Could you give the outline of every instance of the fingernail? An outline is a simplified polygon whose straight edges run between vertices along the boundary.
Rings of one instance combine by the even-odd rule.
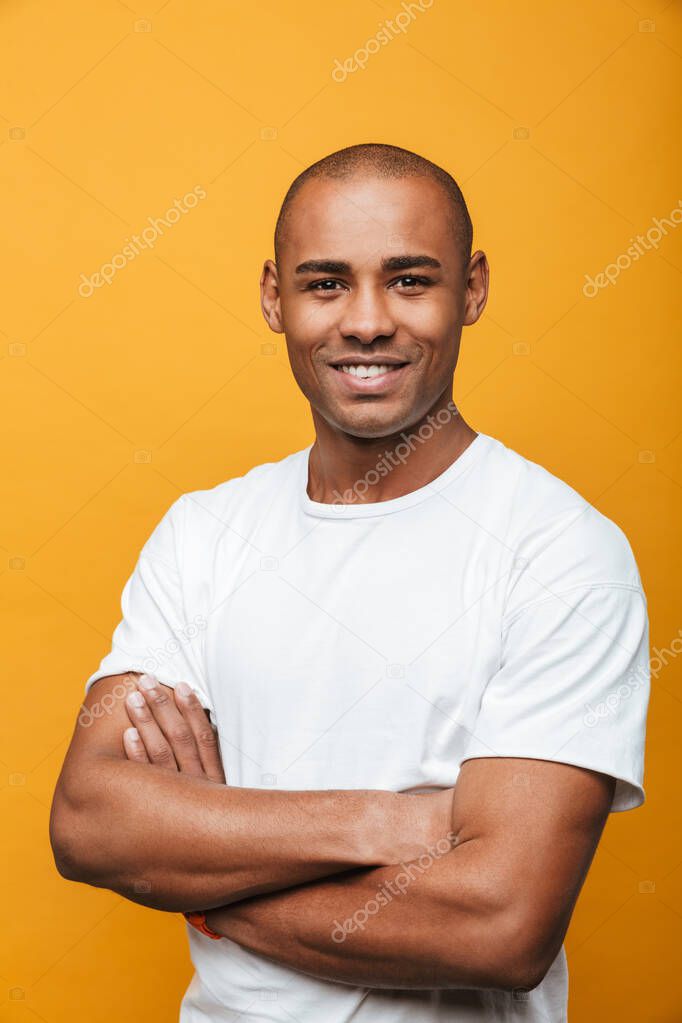
[[[144,706],[145,702],[143,695],[137,690],[128,695],[128,701],[136,707],[140,707]]]
[[[192,691],[189,685],[186,682],[182,681],[177,684],[176,688],[177,692],[179,692],[181,696],[186,697],[190,695]]]
[[[131,741],[135,742],[139,742],[139,735],[138,731],[134,726],[126,730]]]
[[[139,685],[143,688],[148,690],[156,687],[157,681],[154,677],[147,674],[143,674],[139,680]]]

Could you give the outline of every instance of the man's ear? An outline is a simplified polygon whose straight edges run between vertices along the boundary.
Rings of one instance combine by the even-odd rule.
[[[260,280],[261,306],[264,317],[270,329],[277,333],[284,333],[282,320],[278,270],[273,260],[267,259],[264,264]]]
[[[489,290],[489,267],[485,253],[478,249],[472,256],[467,271],[465,309],[463,325],[471,325],[477,322],[482,313],[487,301]]]

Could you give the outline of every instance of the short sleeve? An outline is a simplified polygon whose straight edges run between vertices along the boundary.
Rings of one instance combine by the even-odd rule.
[[[463,758],[499,756],[539,758],[596,770],[617,779],[610,812],[632,809],[645,802],[643,783],[645,731],[650,685],[648,616],[643,589],[631,584],[607,583],[577,586],[565,592],[552,593],[513,614],[504,624],[501,664],[485,688],[473,732]]]
[[[105,676],[132,671],[145,672],[153,675],[166,685],[173,687],[182,680],[194,688],[203,706],[209,710],[214,721],[214,712],[202,666],[202,641],[207,622],[204,616],[197,614],[190,618],[184,604],[181,573],[182,535],[184,505],[182,496],[170,507],[144,544],[132,573],[126,582],[121,595],[122,618],[113,633],[111,649],[103,658],[98,668],[88,679],[85,685],[86,695],[93,682]]]

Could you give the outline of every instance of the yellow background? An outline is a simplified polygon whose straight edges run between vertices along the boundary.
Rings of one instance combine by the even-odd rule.
[[[454,394],[468,422],[561,476],[624,529],[634,549],[649,602],[652,647],[669,647],[682,626],[679,604],[682,427],[678,410],[682,227],[676,228],[591,300],[581,293],[586,274],[597,275],[658,219],[681,207],[679,137],[682,58],[682,9],[676,0],[469,3],[439,0],[343,82],[332,81],[333,61],[348,59],[402,8],[398,0],[166,3],[6,0],[0,4],[0,383],[3,414],[0,587],[5,631],[0,808],[5,834],[0,874],[4,940],[0,956],[0,1020],[57,1023],[174,1019],[191,971],[182,918],[144,909],[108,892],[65,882],[54,869],[47,833],[50,801],[87,678],[107,650],[120,613],[120,592],[150,531],[179,493],[215,484],[312,441],[310,414],[289,372],[283,338],[269,333],[258,307],[258,279],[282,196],[293,176],[320,156],[356,141],[386,141],[415,150],[444,166],[459,180],[471,209],[477,247],[491,260],[491,297],[481,323],[465,330]],[[682,894],[679,781],[680,658],[671,657],[652,684],[643,808],[611,817],[569,931],[570,1020],[672,1023],[682,1017],[679,970]],[[79,296],[78,286],[172,203],[199,185],[207,197],[90,298]]]

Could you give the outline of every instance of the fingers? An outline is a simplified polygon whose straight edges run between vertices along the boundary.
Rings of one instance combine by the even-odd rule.
[[[195,692],[186,683],[182,682],[175,687],[175,701],[183,717],[193,734],[200,760],[205,776],[212,780],[225,784],[225,776],[220,755],[217,736]]]
[[[178,766],[171,745],[159,726],[142,691],[136,690],[126,697],[126,707],[131,721],[137,730],[146,750],[148,761],[172,771],[178,771]]]
[[[171,750],[178,768],[183,773],[198,776],[204,776],[204,769],[200,756],[193,730],[176,703],[172,688],[160,684],[157,679],[149,675],[142,675],[139,680],[139,684],[153,717]]]
[[[124,750],[128,759],[142,763],[149,763],[150,761],[145,748],[138,731],[134,726],[124,730],[123,737]]]
[[[139,691],[128,696],[127,704],[132,712],[131,719],[140,732],[151,762],[173,770],[196,776],[206,776],[192,727],[188,723],[174,700],[173,690],[150,675],[143,675],[138,679]]]
[[[148,758],[147,762],[158,764],[168,769],[206,778],[225,784],[217,736],[195,692],[183,681],[174,689],[161,683],[151,675],[142,675],[138,681],[140,689],[130,693],[125,702],[131,722],[137,729]],[[126,754],[129,748],[134,751],[129,739]]]

